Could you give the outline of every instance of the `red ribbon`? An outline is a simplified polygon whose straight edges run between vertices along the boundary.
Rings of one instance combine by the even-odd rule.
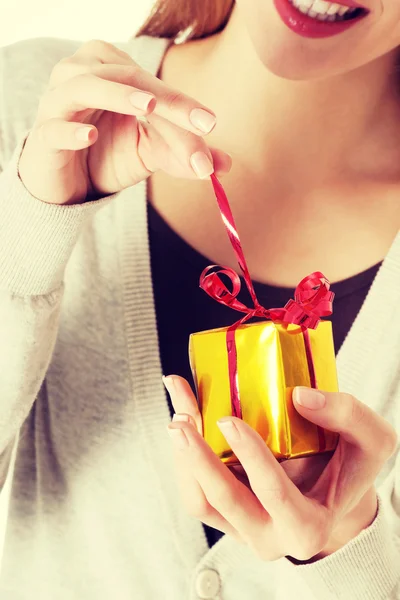
[[[330,283],[321,272],[315,272],[304,278],[298,285],[293,298],[282,308],[267,309],[260,304],[256,295],[245,259],[239,236],[228,200],[223,188],[216,176],[212,173],[211,178],[220,213],[253,303],[253,307],[249,307],[239,301],[237,297],[241,288],[240,276],[232,268],[213,265],[206,268],[200,276],[200,287],[209,295],[218,302],[246,314],[242,318],[228,328],[226,342],[227,346],[232,412],[233,416],[242,417],[242,413],[238,386],[237,363],[237,354],[235,340],[235,331],[239,326],[252,317],[259,317],[285,325],[294,324],[300,327],[304,335],[306,352],[309,369],[311,387],[317,388],[315,372],[307,330],[316,328],[323,316],[331,315],[334,293],[330,291]],[[222,274],[230,280],[232,287],[231,292],[221,279]]]

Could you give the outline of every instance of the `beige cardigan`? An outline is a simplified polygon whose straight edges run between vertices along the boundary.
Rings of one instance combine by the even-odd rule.
[[[295,566],[285,559],[269,564],[254,557],[249,549],[225,536],[209,551],[201,524],[185,514],[176,489],[170,444],[166,431],[169,415],[162,385],[148,246],[145,183],[108,198],[78,206],[47,205],[30,196],[18,176],[17,166],[23,143],[54,64],[77,49],[80,43],[68,40],[40,39],[15,44],[0,50],[0,436],[0,452],[9,447],[20,429],[0,585],[0,598],[7,600],[195,600],[203,597],[218,600],[330,599],[353,600],[400,599],[400,458],[396,454],[379,477],[380,510],[373,524],[339,552],[312,565]],[[352,393],[389,419],[400,433],[400,234],[392,247],[337,358],[341,390]],[[154,74],[165,52],[165,41],[142,38],[118,45]]]

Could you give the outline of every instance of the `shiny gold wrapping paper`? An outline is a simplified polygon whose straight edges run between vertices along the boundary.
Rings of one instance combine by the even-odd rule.
[[[243,419],[261,435],[278,460],[312,455],[321,452],[320,438],[323,431],[325,438],[325,451],[333,450],[337,443],[337,434],[323,430],[301,417],[294,408],[291,395],[295,386],[310,386],[310,377],[303,335],[298,326],[291,326],[287,329],[270,321],[241,325],[235,332],[238,380]],[[200,410],[202,414],[205,440],[224,463],[231,465],[238,464],[238,460],[231,450],[216,423],[219,418],[232,415],[226,343],[227,327],[191,334],[189,344],[189,357],[196,387]],[[308,329],[317,384],[323,391],[338,391],[338,385],[331,322],[322,320],[315,331]]]

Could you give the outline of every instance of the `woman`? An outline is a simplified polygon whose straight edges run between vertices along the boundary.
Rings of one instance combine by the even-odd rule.
[[[399,430],[400,262],[399,216],[400,112],[397,59],[400,36],[400,6],[396,0],[327,3],[322,0],[236,0],[163,0],[136,39],[123,44],[45,39],[19,43],[2,50],[3,97],[0,107],[1,177],[0,181],[1,445],[4,480],[14,447],[15,463],[0,585],[1,597],[8,600],[119,599],[268,599],[289,597],[364,599],[400,598],[400,468],[395,429]],[[197,286],[201,269],[210,264],[236,265],[216,207],[209,177],[213,171],[223,178],[259,297],[266,306],[284,306],[301,277],[318,268],[331,278],[336,296],[333,321],[341,394],[295,389],[295,410],[314,423],[339,432],[339,446],[324,472],[318,459],[279,465],[254,431],[236,418],[223,419],[221,429],[246,470],[253,492],[206,447],[190,382],[186,340],[191,332],[233,323],[235,313],[209,299]],[[168,405],[161,378],[163,372],[173,405]]]

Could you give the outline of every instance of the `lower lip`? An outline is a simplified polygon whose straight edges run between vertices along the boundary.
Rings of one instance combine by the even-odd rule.
[[[288,0],[274,0],[275,7],[285,25],[293,31],[301,36],[309,38],[324,38],[333,36],[341,33],[356,25],[359,21],[365,17],[367,13],[363,13],[359,16],[353,19],[334,22],[321,21],[310,17],[297,10]]]

